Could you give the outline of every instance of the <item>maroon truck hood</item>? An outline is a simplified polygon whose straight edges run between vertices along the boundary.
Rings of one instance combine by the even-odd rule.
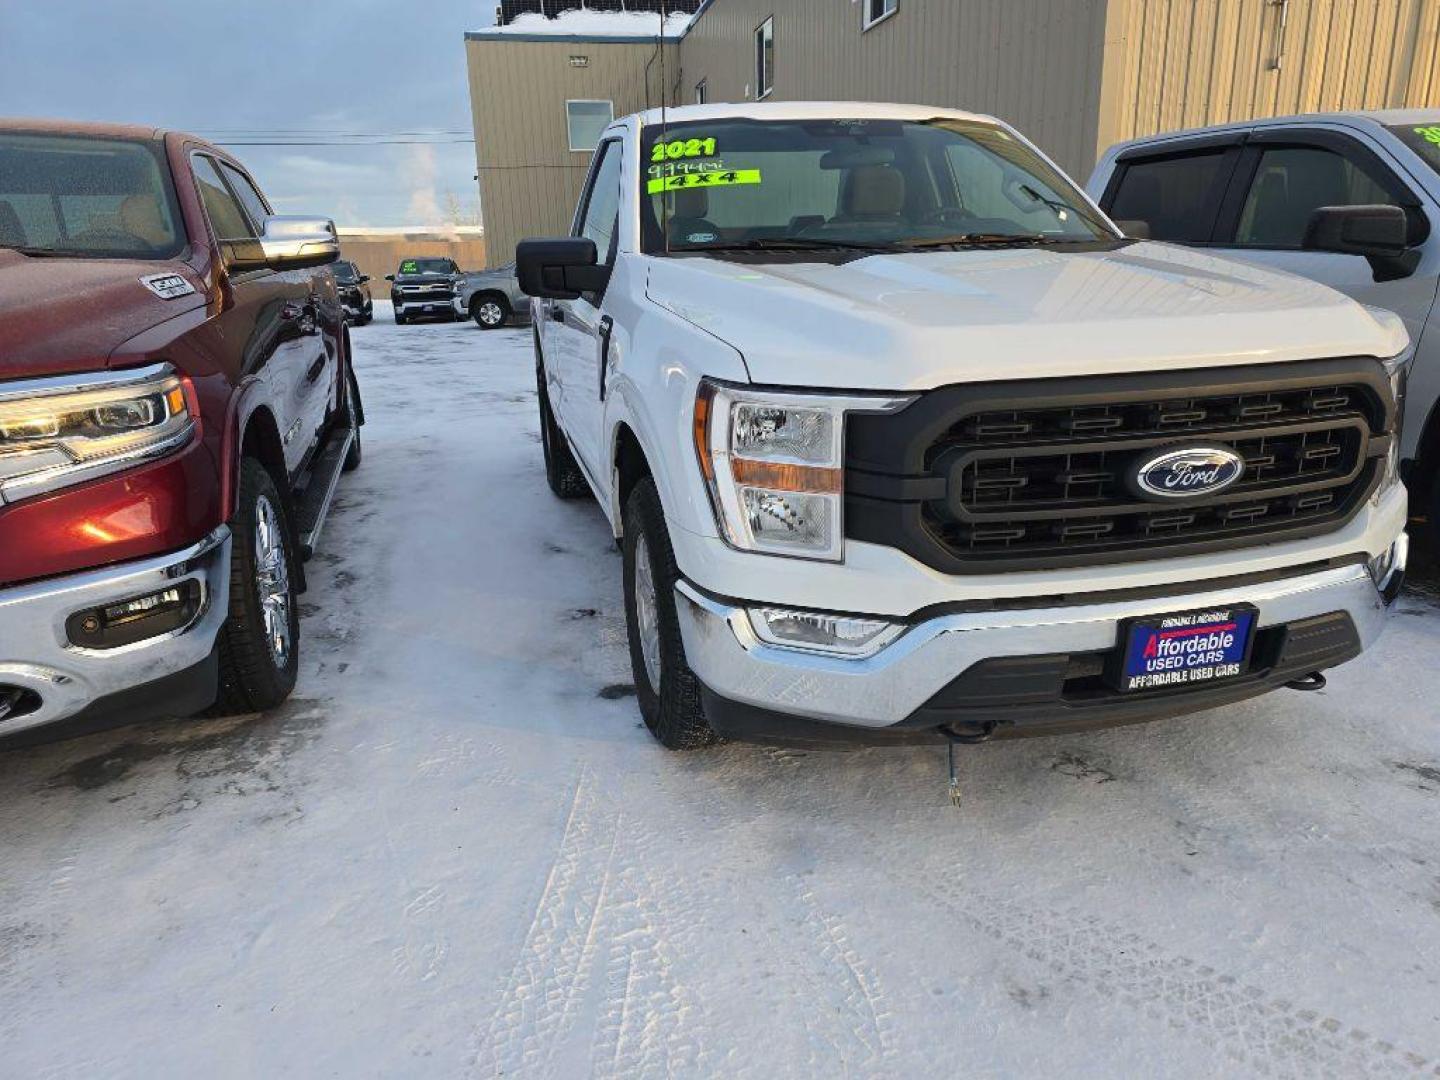
[[[65,374],[105,366],[116,347],[158,324],[206,303],[203,283],[193,269],[183,263],[130,260],[31,257],[0,248],[0,379]],[[140,282],[142,277],[161,273],[182,274],[196,289],[195,293],[170,300],[161,299]]]

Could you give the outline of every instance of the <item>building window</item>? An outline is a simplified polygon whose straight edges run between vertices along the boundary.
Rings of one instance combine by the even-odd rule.
[[[708,100],[708,89],[706,80],[702,80],[694,87],[694,103],[698,105],[706,104]]]
[[[756,100],[762,99],[770,94],[773,88],[774,62],[773,16],[759,26],[755,32],[756,66]]]
[[[862,29],[868,29],[894,14],[898,7],[899,0],[862,0],[864,15],[863,25]]]
[[[593,151],[598,145],[603,132],[613,119],[613,102],[606,100],[568,100],[566,104],[569,150],[574,151]]]

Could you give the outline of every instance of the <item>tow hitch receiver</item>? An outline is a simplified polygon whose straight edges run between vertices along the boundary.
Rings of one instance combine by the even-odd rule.
[[[1324,689],[1327,683],[1325,676],[1317,671],[1283,684],[1288,688],[1293,690],[1310,692]]]

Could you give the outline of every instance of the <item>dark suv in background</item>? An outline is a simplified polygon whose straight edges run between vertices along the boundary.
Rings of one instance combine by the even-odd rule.
[[[333,264],[331,268],[336,282],[337,290],[346,321],[352,324],[365,325],[373,320],[373,301],[368,283],[371,279],[360,272],[355,263],[341,260]]]
[[[386,277],[391,284],[391,295],[396,323],[401,325],[420,318],[435,317],[451,320],[456,318],[452,303],[463,274],[452,259],[440,257],[405,258],[396,273]]]

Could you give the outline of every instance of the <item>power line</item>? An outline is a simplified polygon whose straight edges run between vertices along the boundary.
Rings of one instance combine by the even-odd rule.
[[[537,164],[497,165],[478,166],[479,171],[502,171],[536,169],[575,170],[588,171],[589,165],[578,165],[539,163]]]
[[[283,147],[287,146],[306,147],[314,147],[318,146],[360,148],[376,146],[421,145],[474,145],[475,139],[465,139],[422,140],[414,139],[379,140],[371,142],[315,140],[216,140],[218,145],[229,147]]]
[[[444,129],[401,131],[380,131],[362,132],[339,129],[226,128],[216,129],[200,129],[214,136],[229,137],[328,137],[359,138],[436,136],[470,135],[471,129]]]

